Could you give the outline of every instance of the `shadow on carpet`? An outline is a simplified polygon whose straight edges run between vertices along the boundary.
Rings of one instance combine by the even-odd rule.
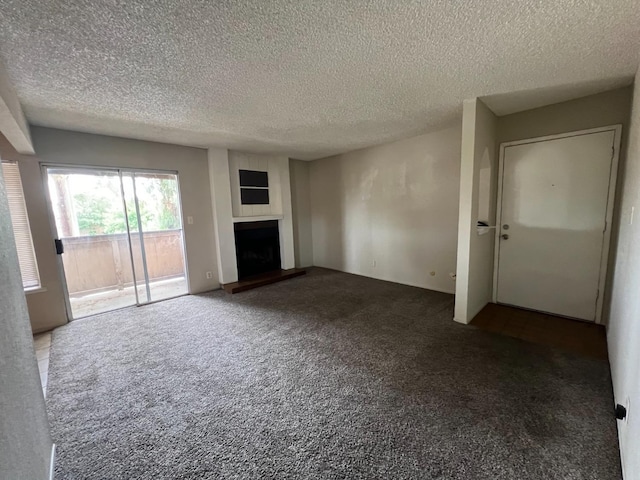
[[[621,478],[608,363],[458,325],[452,321],[454,296],[321,269],[313,269],[305,276],[233,296],[220,291],[119,311],[74,322],[53,332],[47,402],[57,454],[56,479],[296,478],[307,479],[613,479]]]

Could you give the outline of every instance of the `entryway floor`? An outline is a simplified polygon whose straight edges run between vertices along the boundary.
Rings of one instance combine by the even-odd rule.
[[[532,311],[490,303],[472,320],[471,324],[481,329],[525,340],[534,343],[558,347],[592,357],[607,360],[607,354],[606,331],[604,326]]]
[[[46,391],[48,376],[49,358],[52,335],[50,331],[45,333],[34,335],[34,347],[36,355],[43,393],[46,395]]]

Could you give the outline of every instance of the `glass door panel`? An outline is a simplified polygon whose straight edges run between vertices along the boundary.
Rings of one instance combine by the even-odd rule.
[[[140,250],[140,261],[134,264],[137,277],[143,272],[148,281],[145,287],[147,301],[155,301],[186,294],[188,290],[185,272],[183,237],[177,175],[166,173],[140,172],[122,172],[128,211],[134,208],[137,225],[135,229],[131,227],[135,260],[138,249]],[[145,297],[139,291],[140,299]]]
[[[181,215],[177,174],[171,173],[47,166],[45,167],[53,216],[58,238],[63,244],[62,263],[67,287],[70,318],[75,319],[128,306],[147,303],[186,294],[188,290],[185,268]]]
[[[150,292],[148,286],[146,270],[146,261],[144,248],[143,235],[140,229],[140,224],[136,196],[134,172],[122,172],[121,175],[124,199],[126,206],[130,241],[132,253],[132,259],[135,283],[139,303],[147,303],[151,301]]]
[[[71,318],[75,319],[136,304],[131,256],[119,175],[116,171],[69,168],[56,168],[48,167],[46,171],[52,211],[58,236],[62,241],[64,252],[61,256],[68,293]]]

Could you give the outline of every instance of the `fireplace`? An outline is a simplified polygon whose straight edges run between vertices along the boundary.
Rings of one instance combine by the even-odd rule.
[[[245,222],[235,223],[234,226],[238,280],[268,272],[281,270],[280,241],[279,237],[278,220],[271,221]]]

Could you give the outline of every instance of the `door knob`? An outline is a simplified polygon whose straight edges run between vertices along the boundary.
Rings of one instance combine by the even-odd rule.
[[[506,240],[509,239],[509,235],[507,234],[503,234],[501,235],[502,239]]]

